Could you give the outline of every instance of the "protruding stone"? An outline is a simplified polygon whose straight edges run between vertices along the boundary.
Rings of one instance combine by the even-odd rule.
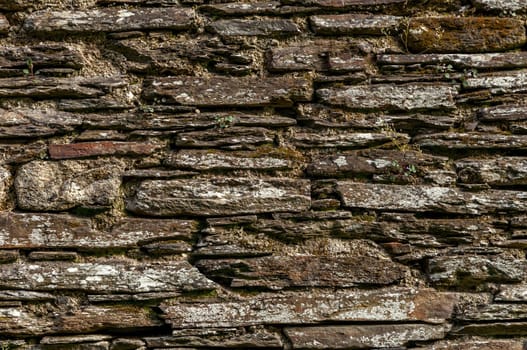
[[[391,31],[396,31],[402,19],[402,17],[384,15],[376,16],[372,15],[350,14],[344,14],[342,15],[320,15],[310,17],[311,26],[316,34],[329,35],[386,35]]]
[[[527,210],[527,193],[519,191],[506,191],[490,190],[476,193],[464,192],[455,188],[427,186],[366,184],[346,181],[340,181],[338,185],[338,191],[342,196],[344,206],[352,208],[364,208],[388,211],[407,211],[468,214],[478,215],[492,213],[521,212]]]
[[[258,20],[236,19],[231,19],[227,20],[219,20],[211,23],[209,27],[211,31],[222,36],[228,37],[239,36],[251,36],[274,37],[280,37],[300,34],[300,30],[294,22],[288,19],[262,19]]]
[[[304,78],[282,77],[261,79],[220,77],[209,78],[191,77],[175,77],[157,78],[149,80],[145,83],[144,97],[150,100],[156,99],[170,103],[184,105],[225,107],[230,106],[257,107],[262,106],[290,106],[296,101],[307,101],[311,99],[312,91],[312,86],[310,81]]]
[[[457,90],[453,85],[435,84],[408,84],[404,85],[372,85],[326,88],[317,90],[317,94],[323,102],[331,105],[348,107],[349,108],[363,110],[385,110],[405,111],[435,109],[451,109],[455,108],[454,98],[457,94]]]
[[[228,259],[200,260],[195,264],[203,273],[211,279],[224,282],[230,287],[246,288],[251,287],[266,288],[275,290],[292,287],[327,287],[342,288],[363,285],[383,285],[392,284],[402,279],[407,271],[406,267],[393,262],[388,259],[359,255],[351,257],[334,257],[299,255],[295,256],[272,256],[244,259]]]
[[[487,11],[496,12],[502,12],[510,15],[517,13],[523,13],[527,11],[527,4],[522,0],[472,0],[473,5],[477,8]]]
[[[15,180],[15,186],[19,208],[37,211],[42,210],[60,211],[83,205],[99,205],[106,206],[111,204],[117,197],[121,181],[120,176],[123,170],[123,164],[112,160],[93,160],[88,161],[63,161],[59,162],[41,161],[35,161],[24,165],[19,168]]]
[[[296,212],[307,210],[310,206],[310,181],[289,179],[267,178],[207,178],[205,179],[189,179],[162,181],[144,181],[139,188],[134,198],[128,201],[127,209],[138,214],[158,216],[187,215],[217,216],[288,211]]]
[[[501,302],[527,302],[527,284],[520,284],[516,285],[501,285],[498,293],[495,297],[495,300]]]
[[[491,150],[495,149],[500,150],[507,150],[522,149],[527,147],[527,135],[496,134],[471,132],[467,133],[451,132],[440,133],[417,136],[414,140],[415,144],[424,149],[443,150]]]
[[[420,17],[410,19],[408,27],[403,35],[406,46],[414,53],[442,53],[451,52],[472,53],[510,50],[522,46],[526,40],[524,22],[518,19],[490,17],[452,17]]]
[[[110,8],[100,8],[91,10],[63,11],[41,11],[33,12],[25,21],[23,27],[26,31],[46,35],[61,33],[78,33],[111,32],[163,29],[181,30],[189,28],[194,23],[194,11],[190,9],[178,7],[126,9],[115,7]]]
[[[93,263],[49,262],[34,262],[30,264],[12,264],[0,265],[0,273],[2,284],[5,288],[22,289],[29,289],[37,291],[58,290],[74,290],[102,293],[137,293],[174,291],[178,292],[210,290],[215,288],[215,284],[206,278],[195,268],[186,261],[176,261],[157,263],[133,263],[129,261],[114,259]]]
[[[153,153],[159,147],[151,143],[129,142],[107,141],[98,141],[94,142],[85,142],[69,144],[53,144],[49,145],[50,159],[65,159],[80,158],[96,156],[147,156]]]
[[[457,298],[454,294],[441,293],[428,289],[417,290],[402,288],[372,290],[345,290],[339,289],[329,292],[312,291],[308,292],[286,292],[271,294],[260,294],[251,298],[233,301],[221,301],[189,302],[172,305],[160,305],[168,323],[175,329],[188,328],[235,327],[272,324],[279,325],[302,324],[313,324],[325,322],[401,321],[422,321],[430,323],[443,323],[445,319],[450,318]]]
[[[478,119],[482,121],[489,122],[495,122],[518,121],[527,120],[527,106],[519,105],[498,105],[498,106],[483,108],[478,111]]]
[[[401,144],[405,144],[409,142],[409,138],[406,134],[400,133],[394,133],[392,136],[385,133],[361,132],[341,132],[337,134],[331,132],[325,135],[323,132],[301,132],[304,131],[300,129],[291,136],[291,141],[297,148],[338,148],[342,149],[365,148],[395,141]]]
[[[496,158],[490,158],[482,159],[472,158],[462,159],[455,162],[456,170],[458,174],[458,180],[463,183],[485,183],[490,185],[499,186],[524,185],[527,184],[527,158],[519,157],[498,157]]]
[[[463,87],[467,89],[487,89],[492,94],[498,94],[521,92],[525,92],[527,89],[527,70],[521,70],[517,71],[513,71],[483,74],[466,78],[463,83]]]
[[[301,327],[285,328],[284,332],[292,344],[292,349],[352,349],[381,348],[389,348],[408,345],[408,343],[418,341],[429,341],[443,338],[451,327],[447,325],[427,325],[409,324],[407,325],[376,325],[354,326]]]

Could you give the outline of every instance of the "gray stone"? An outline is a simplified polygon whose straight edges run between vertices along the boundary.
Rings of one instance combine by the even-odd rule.
[[[428,341],[443,338],[450,329],[450,325],[424,325],[412,324],[403,325],[385,325],[341,326],[309,327],[299,327],[285,328],[284,332],[292,344],[292,349],[368,349],[373,347],[384,348],[389,348],[406,345],[411,342],[420,341]]]
[[[354,109],[365,110],[386,110],[405,111],[435,109],[451,109],[455,108],[454,98],[457,94],[457,90],[453,85],[437,84],[408,84],[404,85],[378,85],[341,87],[320,89],[316,91],[322,102],[337,106],[342,106]]]
[[[316,6],[326,8],[339,10],[340,9],[352,9],[357,10],[361,9],[366,10],[376,10],[383,9],[386,7],[400,6],[406,3],[405,0],[286,0],[285,3],[292,4],[297,4],[305,6]]]
[[[527,302],[527,284],[520,284],[518,285],[501,285],[499,288],[499,292],[495,295],[495,300],[501,302]]]
[[[500,186],[523,185],[527,184],[527,158],[519,157],[497,157],[482,159],[472,158],[462,159],[455,162],[456,170],[458,174],[458,180],[463,183],[485,183],[494,186]]]
[[[314,324],[322,322],[336,322],[343,321],[352,322],[375,321],[422,321],[430,323],[444,323],[446,318],[450,318],[457,298],[453,293],[441,293],[428,289],[388,288],[389,289],[365,290],[339,289],[326,292],[313,290],[308,292],[286,292],[269,294],[265,293],[255,296],[238,300],[229,301],[223,300],[218,301],[186,302],[172,305],[168,304],[160,305],[166,320],[174,329],[189,328],[232,327],[273,324],[278,325],[303,324]]]
[[[25,31],[45,35],[60,33],[74,33],[113,32],[151,29],[165,29],[180,30],[189,28],[194,23],[194,11],[190,9],[177,7],[159,8],[149,8],[129,9],[113,7],[114,8],[102,8],[80,11],[38,11],[31,14],[25,21],[23,27]]]
[[[489,122],[516,121],[527,120],[527,106],[517,105],[498,105],[500,106],[489,107],[478,110],[478,120]]]
[[[123,163],[113,160],[97,160],[75,161],[71,160],[58,162],[40,161],[34,161],[19,167],[15,181],[15,187],[19,208],[36,211],[43,210],[58,211],[84,205],[98,205],[107,206],[117,199],[121,182],[120,176],[124,167]]]
[[[524,350],[524,340],[491,340],[480,338],[474,338],[476,339],[464,340],[451,340],[436,342],[431,345],[415,348],[415,350]]]
[[[12,182],[12,177],[11,173],[7,168],[0,166],[0,210],[3,210],[7,208],[8,204],[9,194]]]
[[[439,133],[426,135],[421,135],[414,138],[415,144],[424,149],[445,150],[491,150],[496,149],[500,150],[521,149],[527,147],[527,136],[521,135],[500,134],[482,133],[470,132],[466,133],[452,132]]]
[[[480,215],[490,213],[496,213],[521,212],[527,209],[527,194],[519,191],[502,191],[492,190],[476,193],[464,192],[456,188],[406,185],[407,186],[358,183],[341,180],[338,184],[338,190],[342,197],[344,206],[352,208],[364,208],[381,210],[449,213]]]
[[[467,77],[463,84],[464,88],[469,89],[488,89],[493,94],[515,93],[527,91],[527,70],[520,70],[518,71],[511,71],[494,73],[482,74],[475,77]]]
[[[397,30],[402,18],[402,17],[383,15],[342,14],[344,15],[320,15],[310,17],[311,26],[316,34],[329,35],[387,35],[389,32]]]
[[[527,4],[522,0],[472,0],[473,5],[477,8],[488,11],[492,11],[501,12],[508,14],[523,13],[527,10]]]
[[[339,148],[343,149],[352,148],[364,148],[391,142],[394,140],[400,144],[404,144],[408,143],[410,138],[406,134],[400,133],[394,133],[392,136],[385,133],[359,132],[354,133],[348,132],[341,132],[338,134],[332,133],[328,133],[325,135],[321,132],[304,132],[300,128],[297,132],[293,133],[291,137],[291,143],[300,148]]]
[[[0,139],[46,137],[71,132],[82,124],[82,117],[68,113],[48,110],[29,109],[23,108],[21,109],[12,109],[10,110],[0,109]]]
[[[312,91],[311,82],[305,78],[283,77],[261,79],[221,77],[217,76],[212,78],[190,77],[175,77],[157,78],[146,81],[143,94],[146,99],[151,100],[157,99],[163,101],[184,105],[225,107],[230,106],[256,107],[261,106],[290,106],[297,101],[307,101],[311,99]]]
[[[144,181],[139,187],[135,196],[127,202],[127,209],[138,214],[158,216],[185,215],[202,216],[231,215],[288,211],[297,212],[307,210],[310,206],[310,185],[308,180],[301,180],[274,178],[208,178],[206,179],[189,179],[162,181]]]
[[[280,37],[300,34],[300,30],[296,24],[292,21],[287,19],[261,19],[257,20],[237,19],[231,19],[227,20],[219,20],[211,23],[209,29],[213,32],[222,36],[230,37],[235,36],[280,36]]]
[[[245,149],[264,144],[271,144],[274,140],[274,134],[269,130],[264,128],[254,127],[250,128],[240,127],[227,127],[208,131],[199,131],[178,133],[175,140],[176,147],[185,148],[222,148],[234,150]]]
[[[139,263],[123,260],[113,259],[90,263],[54,262],[34,262],[30,264],[8,264],[0,265],[0,274],[4,288],[23,289],[30,289],[36,291],[69,290],[103,293],[136,293],[174,291],[178,292],[191,291],[210,290],[215,288],[215,284],[206,278],[195,268],[186,261],[177,261],[158,263]]]

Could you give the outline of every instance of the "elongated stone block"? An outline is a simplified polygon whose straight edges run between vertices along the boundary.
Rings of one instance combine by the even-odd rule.
[[[527,136],[523,135],[497,134],[478,133],[474,132],[466,133],[451,132],[423,135],[415,137],[414,142],[419,146],[424,149],[455,150],[506,150],[521,149],[527,147]]]
[[[187,179],[163,181],[152,180],[143,182],[138,189],[136,195],[127,202],[127,209],[134,213],[157,216],[190,215],[214,216],[291,211],[295,212],[307,210],[310,205],[310,182],[306,180],[299,180],[276,178],[207,178],[205,179]]]
[[[49,151],[51,159],[65,159],[80,158],[96,156],[148,156],[156,150],[156,145],[150,143],[130,142],[106,141],[97,141],[93,142],[85,142],[70,144],[53,144],[49,145]]]
[[[326,88],[317,90],[317,94],[323,103],[331,105],[348,107],[349,108],[363,110],[400,110],[405,111],[435,109],[452,109],[455,107],[454,98],[457,94],[457,90],[453,85],[435,84],[417,84],[395,85],[386,85],[373,85],[341,87]]]
[[[310,17],[310,22],[312,27],[316,34],[329,35],[383,35],[388,32],[396,30],[402,19],[402,17],[383,15],[378,16],[354,14],[344,14],[342,15],[322,15]]]
[[[417,290],[404,288],[391,288],[372,291],[360,290],[339,290],[328,292],[315,291],[307,292],[285,292],[278,294],[260,294],[251,298],[235,301],[218,301],[181,303],[173,305],[160,305],[168,323],[175,329],[184,328],[237,327],[241,326],[275,324],[279,325],[298,324],[314,324],[322,322],[331,322],[347,321],[351,322],[368,321],[423,321],[431,323],[442,323],[450,317],[457,299],[456,295],[449,293],[441,293],[428,289]]]
[[[394,6],[401,5],[405,4],[405,0],[306,0],[287,0],[283,3],[292,4],[297,4],[305,6],[307,5],[333,9],[353,9],[376,10],[389,6]]]
[[[337,188],[343,199],[344,206],[354,208],[364,208],[382,210],[449,213],[480,215],[490,213],[496,213],[521,212],[527,210],[527,193],[522,191],[506,191],[490,190],[476,193],[464,192],[455,188],[427,186],[420,186],[380,185],[340,181]]]
[[[257,20],[237,19],[229,19],[227,20],[221,20],[213,22],[210,26],[210,30],[219,35],[228,37],[235,36],[287,36],[300,34],[300,30],[296,24],[290,20],[286,19],[261,19]]]
[[[486,183],[490,185],[501,186],[522,185],[527,184],[527,158],[521,157],[498,157],[496,158],[490,158],[482,159],[472,158],[462,159],[455,162],[456,170],[458,174],[458,181],[465,183]]]

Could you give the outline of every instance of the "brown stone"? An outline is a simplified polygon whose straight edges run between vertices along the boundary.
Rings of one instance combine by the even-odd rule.
[[[261,79],[220,77],[216,76],[211,78],[189,77],[172,77],[151,79],[145,82],[144,97],[149,100],[159,100],[184,105],[205,106],[242,106],[247,107],[270,106],[290,106],[296,101],[307,101],[311,99],[312,91],[311,82],[304,78],[282,77]]]
[[[500,150],[521,149],[527,147],[527,136],[521,135],[498,134],[469,132],[464,133],[454,132],[441,133],[417,136],[414,140],[415,144],[424,149],[441,150],[491,150],[496,149]]]
[[[300,34],[300,30],[294,22],[288,19],[261,19],[257,20],[237,19],[229,19],[227,20],[219,20],[211,23],[208,28],[214,33],[218,34],[225,37],[242,36],[261,36],[280,37]]]
[[[132,212],[145,215],[162,216],[183,215],[202,216],[231,215],[285,211],[302,211],[308,209],[310,205],[310,186],[309,181],[280,178],[209,178],[205,179],[187,179],[162,181],[148,180],[143,182],[139,188],[134,198],[128,201],[126,208]],[[165,195],[170,192],[169,198]]]
[[[194,11],[190,9],[177,7],[157,8],[121,9],[113,6],[113,8],[101,8],[89,10],[67,11],[41,11],[33,12],[25,21],[23,27],[25,31],[45,35],[64,33],[121,32],[122,31],[164,29],[180,30],[189,28],[194,23]]]
[[[199,131],[178,133],[175,140],[176,146],[183,148],[222,148],[234,150],[252,148],[257,145],[270,144],[274,141],[274,135],[268,130],[264,128],[254,127],[250,128],[225,126],[227,127],[215,130]]]
[[[385,35],[390,32],[397,30],[402,19],[402,17],[381,15],[342,14],[344,15],[320,15],[310,17],[311,26],[316,34],[327,35]]]
[[[0,14],[0,34],[6,34],[8,31],[10,27],[10,24],[6,17],[2,14]]]
[[[500,12],[511,15],[509,14],[523,13],[527,11],[527,5],[521,0],[473,0],[472,2],[475,7],[482,10],[494,12]]]
[[[109,205],[117,198],[119,187],[121,182],[120,175],[123,169],[123,164],[114,160],[99,160],[79,161],[68,160],[60,162],[36,161],[24,165],[19,168],[15,181],[15,186],[19,208],[37,211],[42,210],[50,210],[55,211],[69,209],[81,205]]]
[[[19,255],[18,251],[14,250],[0,250],[0,264],[5,264],[14,262],[19,259]]]
[[[377,145],[388,143],[394,140],[401,144],[405,144],[409,142],[409,138],[406,134],[400,133],[394,133],[392,136],[385,133],[363,132],[341,132],[337,134],[331,132],[331,131],[326,134],[322,132],[304,132],[301,128],[291,136],[291,143],[299,148],[337,148],[341,149],[360,148],[365,148]]]
[[[407,270],[404,266],[394,263],[387,259],[359,255],[351,257],[334,257],[299,255],[297,256],[271,256],[246,259],[228,259],[200,260],[195,264],[203,273],[211,279],[224,282],[228,287],[241,288],[255,287],[275,290],[293,287],[329,287],[340,288],[364,285],[383,285],[395,283],[403,278]]]
[[[45,157],[47,149],[47,145],[41,141],[35,141],[37,142],[23,143],[18,143],[0,144],[0,164],[17,164],[30,162],[34,159],[40,159]]]
[[[49,152],[51,159],[63,159],[80,158],[98,156],[147,156],[153,153],[158,147],[154,144],[150,143],[130,142],[106,141],[98,141],[96,142],[86,142],[70,144],[53,144],[49,145]]]
[[[333,9],[353,9],[376,10],[383,9],[384,7],[391,6],[389,7],[403,5],[406,3],[405,0],[306,0],[286,0],[285,3],[292,4],[298,4],[306,6],[315,6]]]
[[[495,300],[499,302],[527,302],[527,284],[520,284],[518,285],[501,285],[498,293],[495,297]]]
[[[292,342],[292,349],[355,349],[384,348],[402,346],[406,345],[411,342],[420,341],[427,341],[444,338],[451,326],[446,325],[408,325],[376,325],[352,326],[299,327],[285,328],[284,331],[287,337]]]
[[[418,17],[410,20],[407,28],[403,34],[403,40],[408,49],[415,53],[445,53],[452,52],[473,53],[499,51],[504,51],[516,48],[525,44],[526,38],[524,23],[520,19],[489,17]]]
[[[498,157],[484,159],[470,158],[462,159],[455,162],[456,170],[458,174],[458,180],[463,183],[485,183],[494,186],[502,186],[523,185],[527,184],[527,158],[519,157]]]
[[[415,350],[524,350],[524,340],[491,340],[480,338],[475,339],[467,340],[463,341],[453,340],[441,341],[427,346],[415,348]]]
[[[10,110],[0,109],[0,139],[47,137],[70,132],[74,130],[82,124],[82,117],[65,112],[51,111],[47,110],[29,109],[23,109],[16,109]]]
[[[77,253],[73,252],[50,251],[32,251],[28,256],[29,260],[44,261],[75,261],[78,257]]]
[[[519,105],[500,105],[498,106],[483,108],[478,111],[478,119],[482,121],[489,122],[514,121],[519,121],[527,119],[527,106]]]
[[[455,295],[447,293],[441,293],[428,289],[387,288],[389,289],[366,290],[340,289],[328,292],[318,291],[301,292],[263,293],[252,297],[231,301],[222,300],[218,301],[186,302],[170,305],[160,305],[166,320],[174,329],[188,328],[235,327],[254,325],[268,325],[313,324],[330,321],[334,322],[345,321],[350,322],[373,321],[424,321],[430,323],[442,323],[451,316],[452,311],[457,299]]]

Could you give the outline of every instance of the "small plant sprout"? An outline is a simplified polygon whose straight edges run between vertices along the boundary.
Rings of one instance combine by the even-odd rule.
[[[34,74],[34,67],[33,62],[31,58],[28,58],[26,61],[27,68],[23,69],[23,72],[25,76],[31,75],[32,77]]]
[[[233,122],[234,122],[234,117],[231,115],[227,115],[229,116],[216,117],[215,120],[219,128],[224,129],[230,127]]]

